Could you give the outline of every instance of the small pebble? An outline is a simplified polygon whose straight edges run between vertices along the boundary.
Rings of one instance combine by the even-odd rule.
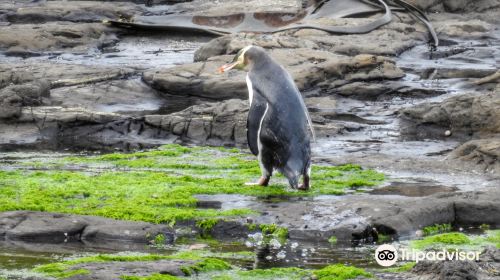
[[[270,246],[274,249],[279,249],[281,248],[281,244],[278,240],[274,239],[272,239],[269,243]]]
[[[450,130],[446,130],[445,132],[445,136],[450,136],[451,135],[451,131]]]
[[[286,255],[285,251],[281,251],[275,256],[279,259],[283,259],[287,256]]]

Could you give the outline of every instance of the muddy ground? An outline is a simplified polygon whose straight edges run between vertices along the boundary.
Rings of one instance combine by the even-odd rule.
[[[123,20],[174,13],[223,14],[238,11],[243,4],[247,12],[265,10],[295,12],[302,7],[301,1],[196,1],[176,4],[156,1],[5,1],[0,4],[0,169],[5,170],[25,170],[26,162],[83,154],[137,151],[171,143],[246,148],[245,124],[248,105],[244,72],[217,73],[215,68],[229,61],[238,50],[250,44],[263,46],[291,72],[306,101],[318,138],[313,145],[314,163],[320,165],[358,164],[385,174],[387,179],[378,187],[339,196],[325,195],[303,198],[262,199],[247,195],[223,194],[197,196],[199,206],[226,210],[243,207],[263,213],[250,219],[257,224],[276,224],[288,229],[287,256],[298,254],[287,262],[259,249],[256,259],[240,266],[262,268],[288,266],[316,268],[339,261],[375,269],[370,250],[379,233],[402,241],[418,238],[423,227],[451,223],[457,229],[489,224],[492,229],[500,224],[500,161],[500,101],[499,70],[500,58],[499,1],[411,1],[427,11],[441,41],[437,50],[429,49],[426,27],[407,14],[398,12],[391,23],[367,34],[359,35],[334,35],[318,30],[285,31],[271,35],[246,33],[218,37],[191,33],[171,33],[116,28],[103,24],[102,20]],[[0,213],[0,259],[7,277],[35,277],[26,272],[36,265],[86,253],[131,251],[150,252],[158,249],[144,249],[146,234],[164,233],[171,240],[185,236],[185,230],[196,232],[201,230],[190,223],[181,227],[109,220],[99,217],[56,215],[50,213],[13,211]],[[223,243],[216,250],[230,251],[230,242],[237,240],[243,244],[248,238],[248,217],[220,221],[209,234]],[[404,274],[377,271],[379,279],[439,279],[450,279],[446,273],[453,265],[421,266]],[[472,263],[469,272],[452,279],[495,279],[499,273],[484,268],[482,263]],[[146,265],[132,268],[92,268],[96,271],[137,271],[148,274],[159,272]],[[310,252],[308,263],[292,247],[295,242]],[[332,21],[337,24],[357,24],[367,19],[351,18]],[[168,264],[164,271],[180,274],[176,269],[187,263]],[[332,235],[341,240],[336,248],[327,244]],[[498,268],[498,258],[492,257],[484,262]],[[60,236],[73,231],[74,243]],[[180,249],[175,247],[159,250],[163,253]]]

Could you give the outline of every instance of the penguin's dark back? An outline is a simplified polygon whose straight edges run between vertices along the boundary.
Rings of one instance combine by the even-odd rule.
[[[306,110],[302,97],[289,73],[262,49],[257,49],[259,52],[254,52],[253,48],[248,51],[251,52],[251,58],[256,60],[252,68],[249,73],[249,77],[255,90],[254,94],[258,94],[262,96],[278,114],[282,113],[285,118],[290,122],[296,125],[305,125],[307,130],[307,119]]]
[[[297,144],[305,144],[309,147],[309,138],[307,118],[307,110],[304,104],[302,97],[289,73],[263,50],[259,50],[258,57],[252,52],[252,58],[258,58],[255,62],[249,73],[249,78],[251,79],[254,90],[254,95],[260,95],[269,105],[269,110],[267,118],[270,118],[269,129],[274,130],[281,141],[285,141],[294,146],[293,141]]]

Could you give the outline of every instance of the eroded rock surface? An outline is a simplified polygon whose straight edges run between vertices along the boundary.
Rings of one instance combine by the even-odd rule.
[[[414,126],[408,128],[408,134],[411,134],[418,138],[433,136],[436,137],[443,137],[446,130],[449,130],[453,134],[461,134],[467,137],[475,135],[494,135],[500,133],[500,95],[496,92],[484,94],[465,94],[449,98],[439,103],[424,103],[402,111],[402,115],[413,122]],[[435,128],[435,130],[424,128],[427,127]]]
[[[74,276],[67,279],[79,280],[96,279],[111,280],[118,279],[123,276],[132,276],[145,277],[154,274],[164,274],[176,276],[185,276],[185,275],[180,268],[195,264],[197,262],[190,260],[162,260],[158,261],[143,261],[121,262],[101,262],[80,264],[71,267],[75,269],[85,269],[91,272],[90,274]]]
[[[47,243],[80,242],[88,243],[92,244],[105,243],[118,240],[124,242],[149,243],[157,234],[163,234],[165,238],[165,243],[172,243],[174,239],[174,234],[173,229],[166,225],[157,225],[141,222],[121,221],[98,217],[50,213],[27,211],[0,212],[0,239],[7,241],[17,241]]]

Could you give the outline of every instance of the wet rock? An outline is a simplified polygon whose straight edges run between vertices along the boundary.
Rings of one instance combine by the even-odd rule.
[[[182,111],[168,115],[149,115],[145,117],[145,123],[152,126],[157,127],[176,135],[187,141],[203,144],[221,145],[233,143],[240,144],[246,143],[246,121],[248,110],[248,102],[236,99],[232,99],[218,103],[209,103],[190,107]]]
[[[220,55],[224,55],[226,54],[227,44],[231,41],[231,37],[229,36],[223,36],[218,38],[217,38],[210,41],[210,42],[203,45],[195,51],[194,58],[194,62],[205,61],[212,57]]]
[[[478,166],[481,166],[485,171],[493,173],[499,174],[500,170],[500,138],[498,137],[496,138],[490,138],[474,140],[471,140],[465,143],[458,147],[451,153],[450,158],[456,159],[460,159],[464,161],[470,162]]]
[[[99,23],[79,23],[77,24],[65,22],[55,22],[44,24],[42,29],[39,25],[33,24],[11,25],[2,28],[0,35],[0,50],[8,50],[12,48],[19,53],[25,50],[27,53],[50,52],[61,52],[86,53],[93,48],[97,48],[116,41],[111,29]]]
[[[264,214],[260,216],[252,217],[254,224],[275,224],[288,228],[289,240],[314,240],[326,242],[331,236],[335,236],[339,243],[346,244],[364,242],[373,242],[379,233],[397,236],[413,236],[417,230],[430,225],[448,223],[460,225],[478,225],[483,223],[497,225],[500,220],[500,206],[496,202],[500,197],[500,192],[496,191],[480,192],[456,192],[446,191],[428,195],[424,197],[415,197],[387,195],[347,195],[340,197],[319,197],[308,199],[288,199],[283,201],[270,203],[250,197],[225,195],[217,196],[204,196],[204,201],[212,200],[222,202],[222,208],[226,209],[235,202],[242,203],[251,208]],[[235,220],[220,220],[217,224],[216,234],[220,234],[226,227],[233,235],[234,229],[238,229],[245,233],[248,232],[247,222],[242,219]]]
[[[423,10],[426,10],[441,3],[443,1],[439,0],[409,0],[408,3],[410,3],[413,5],[414,5]]]
[[[220,0],[216,2],[207,0],[183,1],[175,0],[171,2],[185,2],[174,6],[178,11],[188,12],[200,15],[223,15],[241,13],[242,11],[249,12],[262,12],[266,11],[287,12],[296,13],[302,6],[302,0],[270,0],[265,2],[265,3],[259,0]],[[158,1],[169,1],[167,0],[155,0]]]
[[[418,279],[454,280],[461,280],[465,279],[469,280],[480,279],[478,274],[480,269],[478,265],[474,262],[470,261],[422,261],[417,263],[411,271],[413,273],[419,274],[421,278]]]
[[[395,79],[403,77],[404,73],[398,68],[392,60],[384,57],[369,55],[358,55],[354,57],[347,57],[326,52],[299,48],[301,49],[278,49],[269,51],[272,56],[290,72],[300,90],[311,88],[316,85],[327,85],[333,82],[341,84],[349,81],[366,80]],[[145,71],[143,78],[152,87],[168,94],[197,96],[217,100],[234,98],[247,99],[247,91],[244,71],[231,71],[225,74],[217,73],[217,67],[231,60],[233,56],[216,56],[207,61],[184,65],[163,70]]]
[[[34,108],[28,107],[23,108],[21,116],[18,118],[18,122],[44,122],[48,123],[53,122],[57,122],[61,124],[77,122],[90,123],[106,123],[123,119],[124,116],[117,114],[111,113],[95,112],[76,107],[77,108],[66,108],[54,106],[43,106]]]
[[[0,112],[0,119],[9,119],[19,117],[21,114],[21,110],[23,106],[36,106],[44,104],[44,98],[48,97],[50,93],[49,90],[49,83],[46,81],[36,81],[38,82],[28,83],[20,85],[10,85],[0,90],[0,106],[2,109]]]
[[[172,229],[165,225],[157,225],[141,222],[121,221],[98,217],[26,211],[14,211],[0,213],[0,240],[18,240],[26,242],[35,242],[54,243],[71,242],[75,241],[89,243],[96,245],[109,242],[113,240],[119,240],[124,242],[149,243],[157,235],[162,233],[165,237],[166,243],[172,243],[174,239],[174,234]]]
[[[455,224],[472,225],[478,226],[483,223],[497,225],[500,220],[499,206],[493,201],[488,199],[484,200],[484,196],[488,196],[489,192],[479,192],[475,193],[455,194],[458,199],[455,203],[455,211],[456,215],[455,220]],[[496,196],[498,193],[491,193],[492,196]]]
[[[409,86],[399,81],[386,81],[378,83],[360,81],[346,84],[339,87],[334,87],[335,85],[326,89],[329,92],[339,94],[339,95],[362,100],[387,100],[395,97],[408,98],[425,98],[447,93],[443,90],[430,88]]]
[[[110,280],[119,279],[123,276],[149,276],[153,274],[163,274],[177,276],[185,276],[181,269],[182,267],[191,265],[195,263],[195,261],[189,260],[161,260],[157,261],[144,261],[122,262],[100,262],[79,264],[71,267],[74,269],[85,269],[90,271],[90,274],[74,276],[67,279],[78,280],[86,280],[95,279]]]
[[[453,12],[457,12],[463,10],[467,4],[468,1],[466,0],[444,0],[443,3],[444,6],[447,11]]]
[[[494,246],[487,246],[483,252],[481,252],[479,261],[482,262],[494,262],[498,264],[496,265],[500,265],[500,248],[492,247]]]
[[[80,22],[99,22],[106,19],[126,19],[130,18],[135,14],[143,13],[143,9],[139,6],[130,3],[118,2],[111,3],[107,2],[83,1],[74,1],[70,4],[65,1],[46,1],[19,8],[19,5],[11,5],[11,11],[6,14],[6,20],[12,23],[30,23],[44,23],[57,21]],[[4,3],[3,8],[6,9],[10,7]]]
[[[56,88],[51,91],[51,96],[50,101],[52,105],[64,107],[78,107],[87,110],[101,112],[117,113],[137,116],[142,115],[150,114],[159,110],[165,101],[158,96],[155,91],[138,79],[124,80],[120,79],[90,84],[83,84],[72,86]]]
[[[463,38],[472,38],[476,37],[483,36],[488,32],[492,30],[492,25],[484,21],[480,20],[470,20],[466,21],[462,20],[449,20],[442,22],[433,22],[436,26],[436,30],[440,35],[445,36]]]
[[[500,70],[499,70],[493,74],[490,75],[477,80],[474,83],[478,85],[480,85],[490,83],[496,83],[500,81]]]
[[[46,80],[50,82],[52,88],[55,87],[94,83],[109,80],[124,78],[134,73],[134,70],[126,67],[113,67],[91,66],[79,64],[72,64],[60,63],[48,61],[43,62],[23,63],[4,63],[0,64],[0,88],[12,84],[21,84],[37,80]]]
[[[457,188],[437,185],[433,185],[428,183],[392,183],[388,186],[378,188],[370,192],[371,194],[388,195],[400,195],[414,197],[419,197],[428,196],[436,193],[440,193],[453,192],[458,190]]]
[[[68,108],[48,106],[40,107],[23,107],[20,116],[12,123],[0,123],[0,127],[14,133],[0,134],[0,145],[7,149],[15,149],[21,147],[27,147],[53,149],[62,149],[66,148],[77,149],[104,150],[113,150],[117,149],[128,150],[134,148],[139,149],[169,143],[175,140],[170,137],[168,132],[162,130],[157,127],[150,126],[145,123],[143,118],[135,118],[124,115],[92,111],[79,108]]]
[[[460,134],[466,138],[472,135],[490,135],[500,133],[500,98],[498,94],[494,93],[489,93],[485,94],[465,94],[448,98],[439,103],[423,103],[411,108],[401,110],[401,116],[411,123],[401,131],[402,133],[413,138],[421,139],[427,137],[442,138],[445,130],[450,130],[453,136]]]
[[[246,131],[246,125],[249,106],[247,100],[231,99],[222,102],[208,103],[192,106],[179,112],[172,113],[167,115],[149,115],[145,116],[145,124],[152,126],[178,137],[177,141],[181,141],[185,143],[194,143],[204,145],[224,145],[246,147],[247,140]],[[319,112],[312,115],[313,125],[315,132],[318,137],[329,137],[337,134],[346,129],[344,125],[331,122],[321,115],[328,116],[328,113]],[[321,105],[328,106],[334,106],[334,102],[328,97],[321,98],[321,100],[330,100]],[[306,103],[312,104],[320,99],[314,99]],[[333,107],[323,108],[324,109],[333,110]],[[309,105],[313,108],[318,109],[313,105]]]
[[[450,261],[420,261],[410,270],[405,279],[434,280],[432,279],[446,280],[451,279],[455,280],[470,279],[494,279],[498,278],[498,270],[500,267],[500,249],[493,247],[487,247],[484,251],[480,253],[478,261],[460,261],[456,260]]]

